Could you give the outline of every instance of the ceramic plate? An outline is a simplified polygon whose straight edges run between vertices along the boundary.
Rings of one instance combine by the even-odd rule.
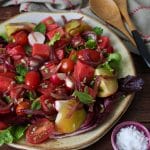
[[[97,141],[104,136],[119,119],[125,112],[130,104],[133,98],[134,94],[130,95],[128,95],[123,101],[119,101],[119,102],[115,104],[114,108],[110,115],[107,116],[99,126],[95,129],[86,133],[79,135],[61,139],[55,140],[50,140],[44,143],[37,145],[27,144],[25,140],[26,139],[23,139],[18,142],[14,144],[10,144],[10,146],[22,149],[33,150],[39,150],[43,149],[50,150],[62,150],[81,149],[86,147],[92,144]],[[62,21],[61,16],[64,15],[68,20],[71,19],[77,19],[83,17],[83,20],[92,26],[99,26],[103,28],[104,32],[103,32],[106,36],[110,37],[111,42],[115,50],[119,51],[119,52],[122,56],[122,69],[120,73],[120,77],[122,77],[128,75],[135,75],[135,71],[130,54],[118,37],[111,31],[105,26],[97,21],[85,15],[78,13],[46,13],[35,12],[31,13],[27,13],[21,14],[5,22],[0,25],[0,33],[5,31],[5,25],[11,22],[28,22],[37,23],[43,19],[49,16],[52,16],[55,20],[61,24],[62,24]]]

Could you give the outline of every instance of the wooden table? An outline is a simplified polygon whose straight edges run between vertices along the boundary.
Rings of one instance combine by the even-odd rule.
[[[136,95],[132,103],[127,111],[123,116],[118,123],[128,120],[138,121],[139,122],[143,123],[146,127],[150,129],[150,70],[145,64],[141,58],[141,57],[134,54],[132,54],[132,55],[138,75],[143,78],[145,82],[144,89]],[[112,131],[112,130],[109,132],[101,139],[96,143],[89,147],[84,150],[111,150],[112,148],[110,139]],[[14,6],[12,7],[0,8],[0,22],[2,22],[19,13],[19,9],[16,5],[14,8]],[[2,146],[4,147],[0,147],[0,150],[16,150],[7,146]]]

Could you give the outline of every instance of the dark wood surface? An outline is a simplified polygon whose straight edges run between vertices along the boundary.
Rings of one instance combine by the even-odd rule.
[[[132,103],[127,111],[120,120],[117,124],[124,121],[128,120],[137,121],[144,124],[149,130],[150,128],[150,70],[145,64],[141,58],[141,57],[134,54],[131,54],[134,61],[137,73],[140,77],[142,77],[145,83],[144,88],[142,91],[137,94],[136,95]],[[104,137],[94,144],[84,150],[111,150],[112,148],[110,139],[112,130],[109,131]],[[14,8],[14,6],[12,7],[8,7],[4,8],[0,7],[0,22],[2,22],[14,16],[19,13],[19,9],[16,5]],[[4,147],[0,147],[0,150],[16,150],[7,146],[2,146]]]

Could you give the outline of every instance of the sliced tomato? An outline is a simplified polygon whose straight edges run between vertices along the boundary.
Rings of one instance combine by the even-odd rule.
[[[0,121],[0,130],[6,129],[8,126],[9,125],[4,122]]]
[[[113,51],[114,51],[112,46],[108,46],[106,50],[107,53],[113,53]]]
[[[63,49],[57,49],[56,51],[56,55],[59,60],[61,60],[65,57],[65,53]]]
[[[20,85],[17,84],[13,86],[10,90],[10,98],[13,99],[13,100],[23,96],[25,90],[23,86],[25,85],[18,84]]]
[[[55,23],[54,19],[50,16],[46,18],[41,21],[43,23],[47,26],[52,24]]]
[[[46,62],[40,69],[40,71],[44,79],[48,79],[51,75],[52,74],[56,73],[57,69],[57,65],[55,63],[51,62]]]
[[[50,116],[51,115],[58,113],[57,112],[54,106],[54,102],[55,102],[53,98],[47,95],[43,95],[40,97],[40,101],[43,111],[47,112]]]
[[[98,41],[99,44],[97,45],[99,45],[101,49],[103,49],[107,48],[110,44],[110,42],[109,37],[105,36],[101,36]]]
[[[41,84],[39,85],[37,90],[42,94],[45,95],[50,95],[50,94],[55,87],[54,88],[52,84],[50,84],[49,80],[44,80],[46,81],[41,82]]]
[[[13,34],[13,37],[16,43],[20,45],[24,45],[28,44],[28,38],[27,38],[28,36],[27,32],[22,30],[23,31],[18,31],[17,33]]]
[[[48,34],[46,34],[49,40],[51,40],[54,36],[56,33],[60,33],[60,37],[64,36],[65,34],[65,33],[62,27],[57,27],[59,28],[56,28],[48,32],[46,33]]]
[[[23,101],[19,103],[16,108],[16,114],[19,115],[24,115],[24,112],[21,110],[24,110],[30,108],[30,103],[26,101]]]
[[[78,57],[78,52],[75,50],[71,50],[70,54],[69,55],[69,59],[73,60],[75,63]]]
[[[37,88],[40,82],[40,76],[38,72],[36,71],[31,71],[27,73],[25,77],[25,84],[27,85],[28,89],[33,90]]]
[[[64,49],[67,45],[69,42],[69,40],[65,38],[62,37],[59,41],[56,41],[54,45],[54,49]]]
[[[85,81],[83,82],[88,82],[92,80],[94,76],[94,68],[84,63],[80,60],[79,59],[74,67],[74,70],[73,75],[75,79],[76,80],[81,82]]]
[[[51,23],[53,24],[48,24],[46,25],[47,29],[47,31],[50,31],[58,27],[58,24],[56,23]]]
[[[1,71],[0,76],[2,76],[7,77],[13,79],[15,79],[16,74],[12,72],[4,72],[6,73],[2,72]]]
[[[32,56],[40,56],[44,58],[48,58],[50,55],[50,47],[48,45],[44,44],[34,44],[32,48]]]
[[[20,45],[18,45],[14,47],[11,49],[10,47],[7,51],[7,53],[15,60],[19,59],[25,56],[25,52],[24,48]]]
[[[61,63],[60,71],[64,73],[71,73],[74,69],[74,61],[68,58],[66,58],[62,60]]]
[[[50,138],[50,137],[53,133],[55,130],[54,123],[45,118],[41,118],[43,119],[38,119],[35,123],[30,125],[27,130],[26,133],[26,140],[30,143],[34,144],[38,144],[43,142]]]
[[[13,85],[14,81],[13,79],[8,77],[0,76],[0,92],[5,92],[9,90],[12,85]]]
[[[100,61],[100,53],[94,50],[86,49],[82,49],[84,50],[80,50],[78,53],[78,58],[82,60],[96,62]]]

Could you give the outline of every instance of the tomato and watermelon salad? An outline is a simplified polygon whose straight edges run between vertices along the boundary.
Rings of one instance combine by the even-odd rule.
[[[16,142],[24,135],[28,143],[37,144],[41,143],[51,138],[63,138],[67,136],[71,136],[91,130],[97,126],[105,115],[110,112],[114,101],[130,92],[138,91],[143,86],[143,81],[136,77],[128,76],[122,79],[118,79],[118,72],[120,68],[121,56],[113,47],[108,36],[103,35],[103,29],[100,27],[92,27],[87,23],[83,21],[83,18],[68,20],[64,19],[64,25],[62,26],[49,16],[37,24],[31,23],[10,23],[6,25],[6,34],[2,34],[0,37],[0,145]]]

